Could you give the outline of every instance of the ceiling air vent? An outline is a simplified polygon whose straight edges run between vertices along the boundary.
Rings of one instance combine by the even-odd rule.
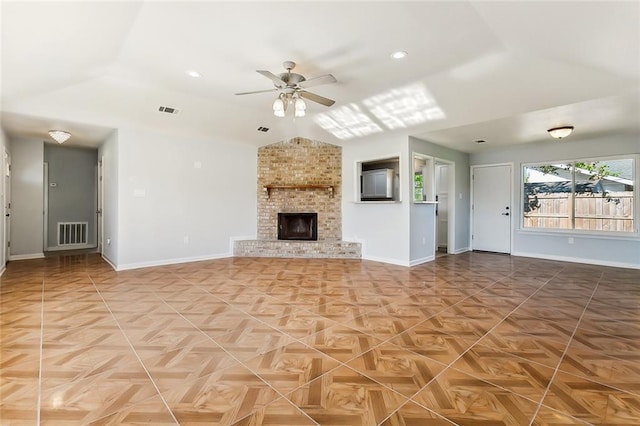
[[[257,128],[258,131],[263,132],[268,132],[269,128],[261,126]]]
[[[160,112],[163,112],[171,114],[178,114],[179,112],[180,111],[176,108],[167,106],[160,106],[159,109]]]

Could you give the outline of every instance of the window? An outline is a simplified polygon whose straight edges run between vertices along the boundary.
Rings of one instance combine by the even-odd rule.
[[[527,228],[581,230],[612,232],[634,232],[635,196],[635,162],[633,158],[618,158],[614,159],[596,159],[529,165],[523,165],[523,227]]]
[[[424,199],[424,178],[423,174],[419,173],[421,174],[416,173],[415,175],[414,173],[414,201],[423,201]]]

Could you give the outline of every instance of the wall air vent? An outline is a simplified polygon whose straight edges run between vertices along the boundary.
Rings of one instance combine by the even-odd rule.
[[[268,132],[269,130],[269,128],[261,126],[257,128],[258,131],[263,132]]]
[[[180,111],[176,108],[167,106],[160,106],[159,109],[160,112],[163,112],[171,114],[178,114],[179,112]]]

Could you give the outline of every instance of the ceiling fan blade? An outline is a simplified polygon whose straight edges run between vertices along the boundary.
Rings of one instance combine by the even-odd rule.
[[[330,74],[317,77],[306,80],[299,83],[298,86],[302,88],[306,88],[325,84],[336,83],[337,81],[335,77]]]
[[[245,92],[235,93],[235,95],[244,95],[251,94],[264,93],[277,91],[280,89],[275,88],[273,89],[261,90],[255,91],[251,91]]]
[[[281,88],[286,87],[287,83],[284,81],[279,77],[269,71],[263,70],[257,70],[257,72],[266,77],[272,80],[277,87]]]
[[[307,91],[301,91],[300,90],[299,95],[304,98],[315,102],[324,105],[328,107],[334,105],[335,101]]]

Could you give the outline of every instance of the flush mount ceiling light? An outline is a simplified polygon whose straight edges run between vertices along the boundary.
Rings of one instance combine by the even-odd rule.
[[[561,126],[563,127],[558,127],[549,129],[547,130],[548,132],[553,138],[560,139],[564,138],[568,136],[573,132],[574,128],[573,126]]]
[[[395,51],[389,56],[394,59],[402,59],[406,57],[407,57],[408,53],[405,51]]]
[[[61,144],[68,140],[71,136],[69,132],[61,130],[50,130],[48,133],[52,139],[53,139],[60,144]]]
[[[194,70],[190,70],[186,71],[186,73],[187,75],[193,78],[197,78],[201,77],[201,74],[198,72]]]

